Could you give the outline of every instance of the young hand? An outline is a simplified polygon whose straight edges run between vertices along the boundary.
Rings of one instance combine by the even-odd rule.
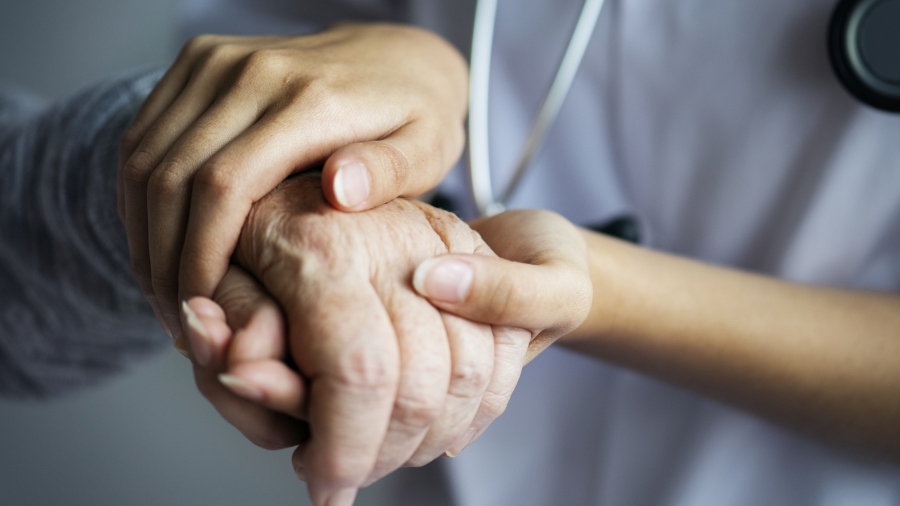
[[[118,178],[119,214],[126,228],[133,271],[162,324],[174,335],[181,332],[178,301],[197,295],[211,296],[224,275],[250,206],[295,172],[324,162],[322,178],[326,198],[336,208],[349,211],[366,210],[399,196],[417,195],[434,187],[458,158],[464,143],[462,122],[466,112],[467,70],[465,61],[448,43],[428,32],[416,28],[381,24],[344,24],[315,35],[299,37],[236,37],[202,36],[190,41],[144,104],[122,140]]]
[[[425,261],[417,267],[414,284],[417,291],[442,310],[482,323],[527,329],[536,336],[529,346],[528,362],[560,337],[577,328],[590,312],[593,293],[587,257],[587,247],[580,231],[566,219],[552,212],[540,210],[514,210],[469,223],[498,256],[493,257],[474,255],[449,254]]]

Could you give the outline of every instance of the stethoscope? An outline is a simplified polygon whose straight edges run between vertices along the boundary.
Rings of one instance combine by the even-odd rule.
[[[469,172],[472,196],[480,215],[489,216],[502,212],[519,186],[524,175],[542,146],[567,96],[599,18],[605,0],[586,0],[552,84],[531,127],[510,179],[498,197],[493,191],[489,155],[488,100],[493,37],[498,0],[477,0],[470,64],[470,93],[468,129],[469,139]],[[863,103],[885,111],[900,112],[900,0],[840,0],[833,13],[828,36],[828,51],[834,71],[847,90]]]

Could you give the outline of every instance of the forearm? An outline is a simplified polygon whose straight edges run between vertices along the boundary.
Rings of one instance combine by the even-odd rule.
[[[124,233],[116,215],[115,178],[118,139],[154,79],[150,78],[126,80],[99,86],[50,108],[36,118],[0,125],[0,326],[0,393],[16,395],[45,395],[92,383],[163,343],[128,267],[128,254]]]
[[[775,279],[709,265],[637,247],[586,231],[594,296],[591,314],[580,329],[561,340],[561,344],[622,366],[626,366],[693,389],[789,425],[836,441],[900,456],[900,296],[857,292],[797,285]]]

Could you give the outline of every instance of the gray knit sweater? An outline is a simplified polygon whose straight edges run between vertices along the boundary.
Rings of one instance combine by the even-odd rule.
[[[51,395],[94,383],[166,344],[168,337],[161,331],[130,272],[127,245],[117,214],[115,185],[118,139],[160,75],[154,72],[101,84],[59,104],[40,109],[35,101],[0,87],[0,302],[0,394],[23,397]]]

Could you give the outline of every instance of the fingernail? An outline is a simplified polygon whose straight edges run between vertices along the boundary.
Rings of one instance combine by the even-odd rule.
[[[341,165],[336,174],[334,181],[334,191],[337,201],[343,206],[349,208],[354,208],[367,200],[370,192],[370,181],[368,172],[364,165],[357,161],[351,161]]]
[[[202,367],[210,366],[212,359],[212,349],[209,340],[209,333],[194,311],[193,311],[184,300],[182,303],[182,311],[188,326],[188,337],[190,344],[191,350],[197,363]]]
[[[347,488],[339,491],[333,495],[327,502],[327,506],[352,506],[353,503],[357,494],[357,489],[353,488]]]
[[[183,334],[173,339],[173,344],[176,350],[186,358],[190,358],[189,355]]]
[[[445,453],[447,456],[452,458],[458,456],[474,439],[478,429],[471,427],[462,434],[451,446]]]
[[[230,374],[218,374],[218,379],[224,386],[237,395],[250,401],[260,402],[264,399],[264,395],[261,390],[244,379]]]
[[[435,258],[424,261],[416,269],[413,280],[414,288],[423,296],[445,302],[455,303],[464,302],[470,290],[473,278],[473,270],[471,265],[459,260]]]

